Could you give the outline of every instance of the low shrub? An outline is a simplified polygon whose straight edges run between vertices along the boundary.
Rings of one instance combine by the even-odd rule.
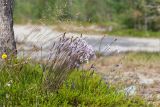
[[[47,91],[43,83],[44,81],[44,74],[42,68],[39,64],[32,63],[31,61],[27,61],[27,64],[22,62],[26,60],[22,60],[18,61],[18,60],[13,64],[12,64],[8,62],[1,66],[0,71],[0,106],[24,106],[22,107],[28,106],[32,107],[33,106],[50,106],[54,107],[61,106],[100,106],[105,107],[103,106],[112,107],[138,107],[142,106],[147,107],[145,101],[138,97],[127,97],[123,92],[119,92],[116,88],[116,87],[109,84],[107,84],[102,80],[100,76],[91,71],[87,71],[73,70],[72,72],[62,85],[57,91]]]
[[[59,40],[53,44],[53,47],[51,47],[48,57],[47,63],[46,63],[43,65],[44,69],[44,73],[45,73],[47,78],[46,79],[45,83],[47,88],[50,90],[55,90],[59,88],[63,82],[67,77],[70,72],[73,69],[80,67],[81,64],[83,64],[96,57],[95,54],[95,53],[91,45],[90,45],[81,37],[66,37],[64,32],[64,35],[57,39]],[[47,69],[49,70],[46,70]]]

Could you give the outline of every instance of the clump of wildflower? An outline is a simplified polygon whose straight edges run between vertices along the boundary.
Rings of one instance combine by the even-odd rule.
[[[81,64],[83,63],[87,63],[90,60],[96,57],[95,52],[92,47],[92,46],[87,43],[82,37],[71,38],[64,36],[62,37],[61,37],[55,46],[54,52],[56,49],[56,56],[55,54],[56,59],[59,58],[59,61],[66,62],[65,64],[67,63],[69,68],[72,68],[77,67]]]
[[[2,59],[6,59],[7,58],[7,54],[5,53],[3,53],[1,57]]]
[[[46,66],[49,67],[49,70],[47,74],[47,78],[45,82],[46,85],[47,83],[47,87],[45,88],[52,89],[58,89],[63,82],[66,78],[68,74],[73,70],[70,70],[76,68],[80,67],[80,65],[87,62],[93,58],[95,58],[95,52],[92,47],[92,46],[87,43],[82,37],[75,37],[77,38],[71,37],[66,37],[64,33],[64,36],[60,37],[58,41],[56,41],[50,49],[49,55]],[[45,67],[44,69],[42,65],[43,70],[44,72],[46,68]],[[50,62],[52,63],[49,63]]]

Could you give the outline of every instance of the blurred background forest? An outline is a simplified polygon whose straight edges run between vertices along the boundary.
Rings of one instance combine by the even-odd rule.
[[[160,35],[159,30],[160,32],[160,0],[15,0],[14,17],[15,23],[21,24],[24,23],[37,23],[54,24],[58,22],[73,22],[87,24],[96,24],[102,26],[108,27],[109,28],[108,32],[119,35],[130,35],[130,33],[134,35],[144,36],[144,32],[148,31],[147,32],[147,35],[153,37]]]

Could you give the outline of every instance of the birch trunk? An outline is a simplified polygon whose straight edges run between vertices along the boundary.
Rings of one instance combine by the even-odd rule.
[[[16,48],[16,44],[14,36],[13,25],[13,4],[14,0],[0,0],[0,55],[2,55],[4,53],[8,54],[8,56],[12,55],[16,55],[17,53]]]

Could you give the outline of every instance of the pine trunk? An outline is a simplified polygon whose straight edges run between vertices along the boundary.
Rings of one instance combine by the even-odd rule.
[[[0,0],[0,55],[3,55],[1,54],[5,53],[9,56],[12,55],[16,55],[17,53],[16,48],[16,44],[14,36],[13,25],[13,1],[15,0]]]

